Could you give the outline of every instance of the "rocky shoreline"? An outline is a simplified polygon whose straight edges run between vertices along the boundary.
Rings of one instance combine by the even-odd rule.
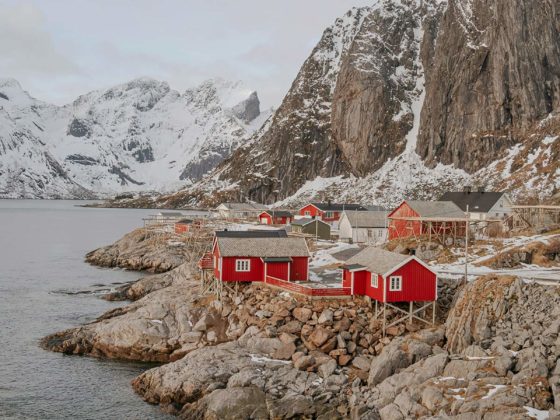
[[[440,281],[438,326],[431,328],[402,324],[389,330],[387,337],[383,337],[371,304],[362,298],[339,300],[309,300],[258,284],[246,285],[226,292],[221,302],[210,295],[202,295],[196,273],[188,260],[165,273],[147,276],[115,293],[112,298],[134,300],[128,305],[108,312],[92,323],[45,337],[41,343],[44,348],[63,353],[128,360],[166,363],[145,372],[133,380],[132,387],[149,403],[158,404],[166,411],[187,419],[265,419],[280,418],[351,419],[458,418],[465,419],[530,418],[531,410],[548,410],[553,417],[560,408],[560,304],[560,295],[556,287],[525,283],[511,277],[483,277],[462,287],[451,281]],[[96,251],[98,260],[114,261],[115,248],[135,261],[134,252],[127,254],[123,243]]]

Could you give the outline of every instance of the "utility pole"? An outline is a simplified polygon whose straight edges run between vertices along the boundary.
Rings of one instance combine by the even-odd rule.
[[[466,211],[466,219],[465,226],[466,224],[465,241],[465,285],[468,281],[468,251],[469,231],[469,226],[470,228],[469,219],[469,207],[467,204]]]

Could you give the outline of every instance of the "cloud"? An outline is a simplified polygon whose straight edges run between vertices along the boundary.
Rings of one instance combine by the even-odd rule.
[[[44,28],[44,17],[40,10],[31,4],[25,3],[18,3],[14,5],[0,5],[0,73],[17,77],[35,75],[63,76],[80,72],[79,66],[57,51],[50,35]]]
[[[263,106],[279,105],[300,68],[325,28],[352,6],[368,4],[373,0],[286,0],[279,2],[256,0],[163,0],[156,2],[149,0],[51,0],[47,2],[35,0],[23,4],[14,0],[0,0],[0,76],[13,76],[34,96],[60,104],[69,102],[89,90],[104,88],[142,76],[168,81],[172,88],[182,91],[208,78],[215,77],[244,81],[246,85],[258,91]]]

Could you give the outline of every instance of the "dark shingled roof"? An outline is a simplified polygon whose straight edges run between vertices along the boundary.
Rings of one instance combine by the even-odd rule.
[[[358,204],[349,204],[341,203],[343,204],[335,203],[322,203],[312,202],[311,204],[323,211],[333,211],[356,210],[367,210],[366,208]]]
[[[193,222],[193,220],[191,219],[182,219],[175,223],[180,224],[192,224]]]
[[[266,210],[261,213],[266,213],[272,216],[277,217],[292,217],[293,215],[290,211],[280,210]]]
[[[266,230],[261,230],[234,231],[225,230],[223,231],[216,231],[215,236],[219,238],[283,238],[287,237],[287,233],[284,229],[270,230]]]
[[[491,210],[492,208],[504,194],[503,192],[447,192],[439,199],[442,201],[451,201],[457,205],[461,210],[466,211],[468,204],[470,212],[483,212],[485,213]]]

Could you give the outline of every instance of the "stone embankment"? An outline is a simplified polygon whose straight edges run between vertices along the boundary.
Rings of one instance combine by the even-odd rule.
[[[117,267],[141,271],[146,270],[151,272],[160,273],[168,271],[181,265],[188,256],[187,248],[182,238],[172,233],[152,234],[144,229],[140,228],[127,234],[112,245],[99,248],[86,254],[86,262],[103,267]]]

